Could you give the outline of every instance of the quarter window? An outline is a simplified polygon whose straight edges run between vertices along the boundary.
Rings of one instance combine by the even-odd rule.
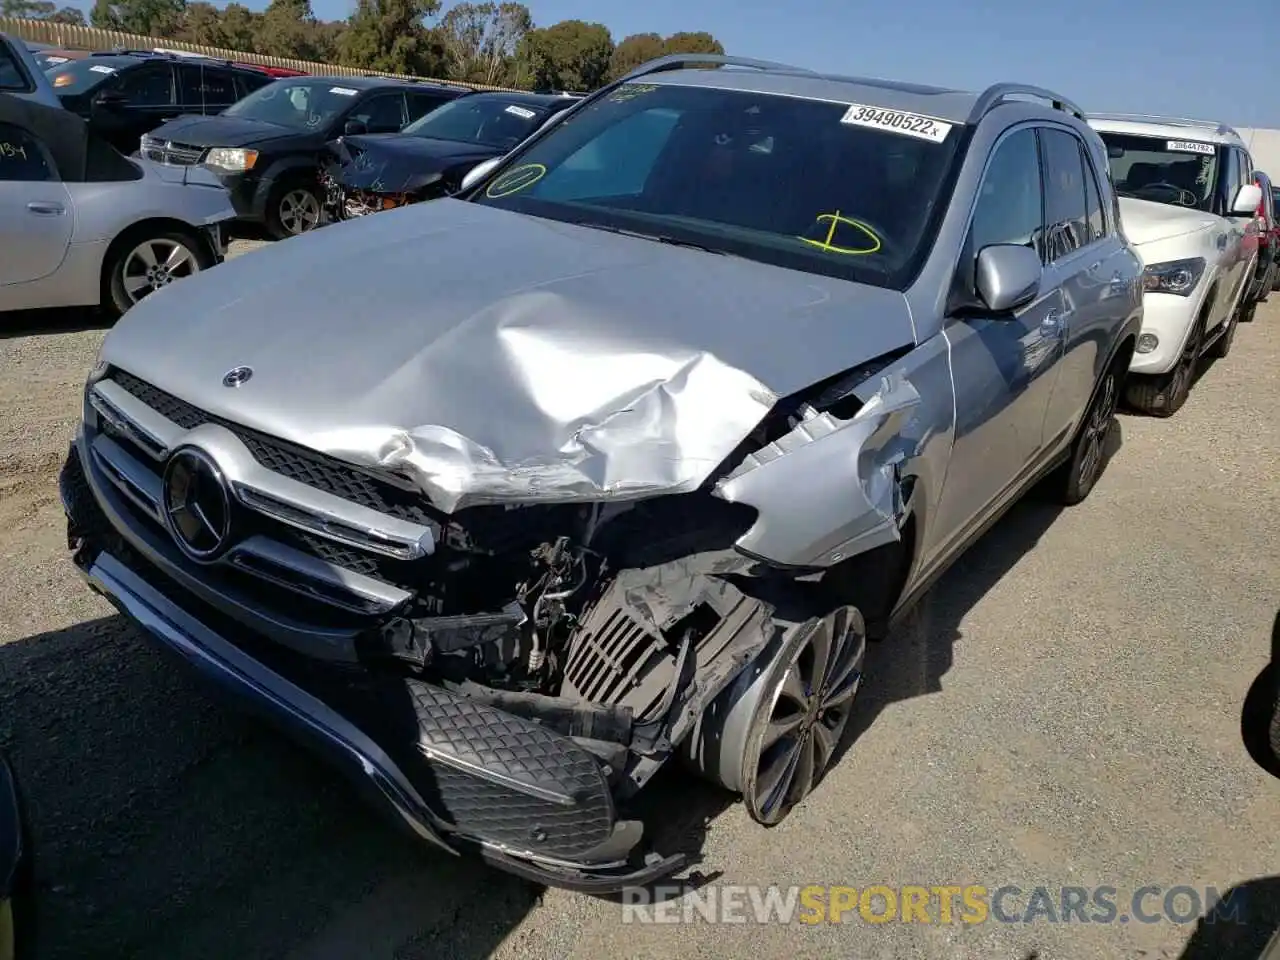
[[[1088,243],[1088,226],[1089,220],[1079,139],[1064,131],[1046,128],[1041,130],[1044,157],[1046,238],[1045,261],[1050,262],[1063,258]]]
[[[0,181],[11,182],[49,182],[57,179],[56,172],[43,145],[39,140],[26,130],[11,124],[0,123]]]

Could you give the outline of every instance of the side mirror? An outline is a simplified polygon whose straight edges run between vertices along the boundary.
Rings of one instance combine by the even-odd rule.
[[[1245,217],[1254,217],[1262,201],[1262,189],[1256,184],[1245,184],[1239,190],[1232,203],[1230,212],[1232,216]]]
[[[499,157],[483,161],[471,169],[462,179],[459,190],[464,191],[468,190],[486,176],[500,163],[503,158]]]
[[[363,134],[367,132],[367,126],[361,120],[351,119],[345,122],[343,129],[344,135],[350,136]]]
[[[975,291],[987,308],[996,313],[1009,312],[1032,301],[1039,293],[1043,269],[1039,254],[1029,247],[1011,244],[999,244],[985,247],[978,254],[975,273]]]

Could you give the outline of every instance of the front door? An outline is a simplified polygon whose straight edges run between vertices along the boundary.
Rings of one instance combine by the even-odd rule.
[[[12,124],[0,123],[0,252],[0,286],[41,280],[56,271],[63,261],[71,238],[74,216],[69,195],[46,148],[30,131]],[[0,292],[0,310],[4,307],[4,295]]]
[[[1009,315],[994,315],[971,309],[948,319],[944,332],[950,344],[956,411],[954,444],[937,516],[935,545],[946,553],[990,512],[1023,477],[1040,454],[1044,443],[1043,427],[1054,375],[1062,353],[1065,307],[1060,290],[1046,283],[1032,302]],[[1041,177],[1040,147],[1034,127],[1020,127],[1003,136],[990,158],[957,270],[956,286],[967,295],[974,292],[974,264],[981,249],[992,244],[1019,244],[1044,252],[1046,246],[1042,212],[1044,192]]]

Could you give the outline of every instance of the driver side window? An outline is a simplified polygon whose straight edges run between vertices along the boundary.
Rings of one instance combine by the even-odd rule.
[[[971,299],[975,288],[975,265],[978,254],[984,247],[995,244],[1015,244],[1029,247],[1042,253],[1042,189],[1038,141],[1033,128],[1024,128],[1013,133],[1000,142],[992,155],[982,182],[957,272],[958,293],[966,300]]]

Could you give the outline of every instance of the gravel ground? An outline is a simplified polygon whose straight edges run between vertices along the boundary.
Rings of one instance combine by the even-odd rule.
[[[1240,737],[1241,703],[1266,659],[1280,571],[1280,440],[1273,422],[1280,398],[1280,297],[1239,330],[1231,357],[1209,368],[1182,413],[1168,421],[1122,416],[1122,446],[1087,505],[1063,513],[1029,502],[1017,508],[936,587],[902,636],[874,648],[857,716],[858,742],[802,810],[771,832],[753,826],[740,807],[675,775],[656,789],[670,831],[703,852],[702,871],[723,873],[716,884],[983,884],[1116,886],[1120,901],[1145,884],[1225,887],[1280,871],[1280,783],[1250,761]],[[867,924],[853,915],[844,925],[627,925],[617,904],[549,891],[414,847],[382,826],[332,774],[264,729],[213,702],[76,580],[68,562],[54,480],[77,414],[80,385],[104,335],[73,317],[39,317],[0,341],[0,731],[28,793],[41,901],[42,958],[388,958],[801,957],[1096,958],[1177,957],[1194,929],[1189,924]]]

